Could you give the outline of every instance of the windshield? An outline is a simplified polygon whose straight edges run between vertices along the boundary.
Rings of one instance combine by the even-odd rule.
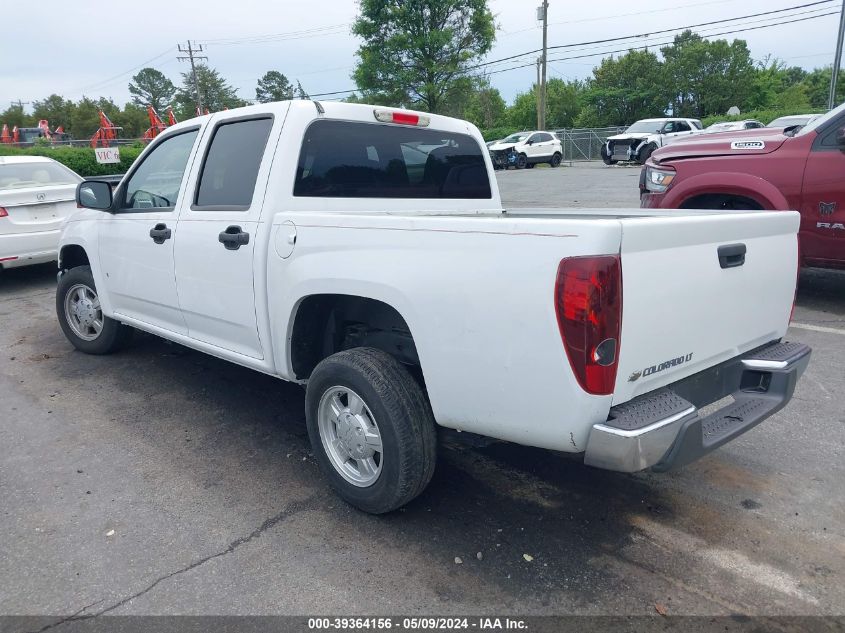
[[[64,184],[77,184],[83,179],[69,169],[58,163],[42,161],[34,161],[32,162],[10,163],[0,164],[0,189],[26,188],[33,187],[43,187]]]
[[[664,123],[663,121],[647,120],[642,121],[638,121],[626,129],[625,133],[655,133],[663,127]]]
[[[499,142],[506,143],[515,143],[520,142],[528,138],[529,133],[516,133],[507,137]]]
[[[815,130],[824,125],[834,118],[845,112],[845,102],[843,104],[823,115],[819,115],[799,131],[796,135],[797,136],[803,135]]]
[[[787,116],[778,118],[769,123],[766,127],[775,128],[784,128],[799,125],[805,125],[812,119],[812,115],[799,115],[797,116]]]
[[[709,126],[707,130],[712,132],[727,131],[731,130],[736,129],[737,123],[724,122],[722,123],[716,123]]]

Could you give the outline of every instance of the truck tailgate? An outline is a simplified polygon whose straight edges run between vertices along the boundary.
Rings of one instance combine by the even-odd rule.
[[[623,312],[618,369],[613,402],[617,404],[671,383],[783,336],[787,330],[797,279],[797,232],[801,216],[795,212],[681,213],[678,217],[638,217],[620,218],[623,227],[621,250],[623,289]]]

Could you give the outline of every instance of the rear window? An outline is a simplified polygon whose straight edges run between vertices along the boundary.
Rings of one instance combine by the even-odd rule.
[[[25,188],[66,184],[75,184],[81,182],[82,178],[69,169],[58,163],[42,161],[32,161],[34,162],[12,163],[0,164],[0,189]]]
[[[481,147],[472,136],[411,127],[324,120],[317,120],[307,130],[300,153],[293,196],[314,197],[460,199],[490,199],[492,195],[486,166]]]

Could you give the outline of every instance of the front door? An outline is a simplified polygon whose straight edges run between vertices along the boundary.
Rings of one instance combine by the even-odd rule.
[[[185,186],[185,171],[195,147],[199,129],[195,128],[161,138],[116,193],[115,212],[99,220],[99,262],[112,310],[117,317],[126,316],[176,333],[187,334],[187,328],[180,311],[174,272],[174,239],[176,235],[179,200]]]
[[[255,265],[264,265],[262,257],[256,257],[256,248],[268,248],[263,234],[270,229],[259,222],[274,143],[268,143],[275,119],[269,114],[246,118],[231,117],[218,120],[213,130],[202,163],[195,168],[197,176],[190,179],[196,184],[189,203],[180,215],[175,246],[176,279],[181,307],[190,337],[252,358],[263,359],[256,312]]]
[[[805,167],[801,204],[801,237],[802,257],[811,264],[829,265],[838,262],[838,267],[845,267],[845,148],[838,143],[837,136],[845,124],[845,117],[841,117],[838,122],[822,131],[813,144]]]

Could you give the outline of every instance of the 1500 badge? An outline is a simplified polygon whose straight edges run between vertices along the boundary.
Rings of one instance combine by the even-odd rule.
[[[690,361],[693,357],[693,353],[689,353],[687,354],[646,368],[640,371],[633,372],[629,377],[628,381],[633,382],[644,376],[649,376],[686,363]]]

